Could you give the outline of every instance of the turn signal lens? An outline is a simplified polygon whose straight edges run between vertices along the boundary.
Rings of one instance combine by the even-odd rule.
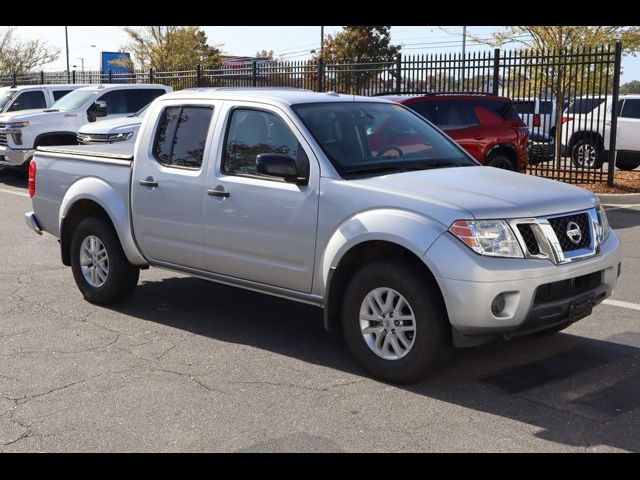
[[[34,198],[36,191],[36,169],[37,169],[35,160],[32,159],[29,164],[28,173],[29,177],[28,178],[28,191],[30,198]]]

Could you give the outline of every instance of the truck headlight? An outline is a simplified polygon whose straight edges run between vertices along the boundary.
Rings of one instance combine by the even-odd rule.
[[[20,122],[11,122],[7,123],[5,128],[9,129],[12,128],[20,128],[25,127],[29,125],[29,121],[24,121]]]
[[[489,256],[504,257],[523,258],[524,256],[517,239],[507,222],[502,220],[480,220],[476,221],[464,220],[457,220],[450,226],[449,231],[474,251],[479,254]]]
[[[601,244],[607,240],[610,232],[610,228],[606,212],[602,205],[598,203],[596,212],[597,212],[598,219],[600,226],[600,232],[599,230]]]
[[[129,132],[124,132],[108,134],[107,137],[108,140],[115,142],[121,141],[125,141],[129,139],[133,136],[133,132],[131,131]]]

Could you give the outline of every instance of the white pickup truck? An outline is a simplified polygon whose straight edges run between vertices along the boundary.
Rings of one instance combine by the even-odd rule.
[[[50,84],[46,85],[31,85],[4,87],[0,87],[0,113],[36,109],[42,109],[50,107],[53,103],[72,91],[86,85],[72,84]]]
[[[47,145],[73,145],[77,143],[77,130],[88,121],[93,122],[105,118],[113,118],[125,116],[136,112],[149,103],[155,98],[172,90],[171,87],[154,84],[109,84],[107,85],[92,85],[77,89],[56,101],[50,108],[5,114],[0,115],[0,166],[19,168],[26,168],[36,147]]]
[[[606,214],[593,193],[555,181],[482,166],[440,130],[404,106],[383,99],[292,90],[242,89],[206,89],[170,93],[155,100],[144,117],[135,146],[121,144],[39,148],[30,164],[29,189],[34,211],[26,214],[27,224],[38,233],[45,231],[59,239],[63,264],[71,266],[76,285],[88,301],[102,305],[124,300],[136,288],[140,269],[154,266],[323,307],[327,330],[341,330],[354,357],[374,376],[398,382],[415,381],[443,363],[452,347],[472,346],[496,338],[560,330],[591,313],[593,307],[611,294],[620,275],[622,258],[619,237],[609,227]],[[277,322],[277,314],[265,311],[264,322]]]

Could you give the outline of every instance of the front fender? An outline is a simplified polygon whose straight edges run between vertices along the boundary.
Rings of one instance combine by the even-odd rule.
[[[326,292],[330,271],[336,268],[345,254],[356,245],[369,241],[385,241],[399,245],[414,253],[417,257],[422,258],[427,250],[440,234],[446,231],[445,227],[437,222],[414,212],[395,209],[376,209],[358,213],[341,224],[330,238],[324,251],[321,268],[323,296]]]
[[[135,265],[147,265],[146,261],[139,251],[134,241],[130,226],[127,199],[123,199],[113,187],[103,180],[95,177],[84,177],[79,179],[67,189],[60,206],[58,222],[59,230],[62,235],[62,223],[75,203],[81,200],[89,200],[95,202],[106,212],[114,226],[124,252],[130,262]]]

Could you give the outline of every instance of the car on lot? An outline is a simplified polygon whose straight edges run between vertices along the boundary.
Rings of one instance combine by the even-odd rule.
[[[140,126],[145,113],[149,107],[147,105],[135,113],[124,117],[120,117],[99,122],[87,123],[79,128],[77,136],[77,143],[83,145],[89,144],[122,143],[135,143]]]
[[[537,164],[554,160],[555,158],[555,150],[556,146],[554,137],[549,134],[536,130],[529,130],[528,143],[528,156],[529,164]]]
[[[556,103],[555,99],[527,97],[522,98],[512,98],[512,102],[515,110],[529,128],[529,130],[538,133],[546,134],[555,137],[556,119]]]
[[[415,381],[445,362],[452,346],[461,347],[537,332],[553,333],[590,314],[594,306],[612,294],[621,270],[622,255],[618,236],[608,225],[606,213],[593,193],[560,182],[493,168],[484,168],[453,140],[408,107],[381,98],[290,90],[241,88],[174,92],[157,98],[148,108],[135,144],[39,147],[29,167],[29,190],[34,210],[26,214],[26,223],[38,233],[46,231],[59,239],[62,263],[71,267],[77,287],[88,301],[105,305],[123,300],[135,290],[141,268],[158,267],[322,307],[327,330],[341,331],[353,356],[373,375],[396,382]]]
[[[527,145],[528,129],[513,107],[509,98],[477,93],[435,93],[424,95],[395,95],[379,96],[406,106],[420,114],[442,130],[459,144],[477,160],[484,165],[516,171],[524,170],[527,163]]]
[[[86,85],[76,84],[49,84],[47,85],[31,85],[4,87],[0,87],[0,113],[36,109],[43,109],[48,107],[68,93]]]
[[[73,145],[77,143],[77,130],[88,121],[93,122],[107,118],[115,118],[125,116],[136,112],[155,98],[172,90],[171,87],[155,84],[108,84],[83,86],[59,99],[50,108],[20,112],[11,112],[0,115],[0,166],[26,169],[35,149],[39,146],[50,145]]]
[[[574,164],[579,168],[598,169],[602,167],[603,163],[611,158],[612,154],[610,150],[611,121],[613,106],[613,96],[586,96],[575,98],[571,103],[563,115],[563,150],[570,155]],[[617,113],[616,156],[616,166],[623,170],[632,170],[640,166],[640,95],[620,95],[616,109]]]

